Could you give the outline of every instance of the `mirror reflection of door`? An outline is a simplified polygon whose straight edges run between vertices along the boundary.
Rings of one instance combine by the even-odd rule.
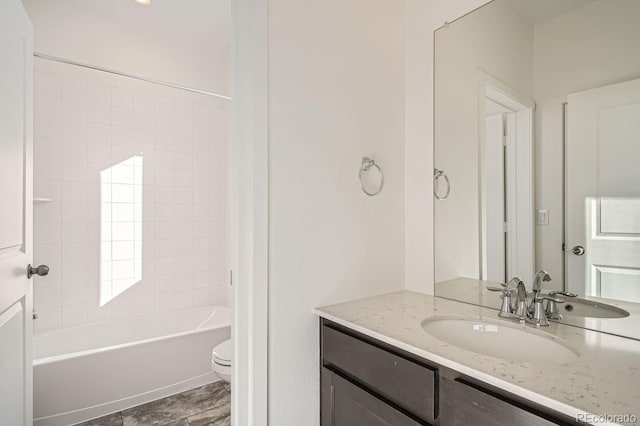
[[[567,247],[565,257],[569,292],[640,303],[640,79],[625,82],[574,93],[568,96],[566,163]]]
[[[484,119],[483,151],[482,178],[482,203],[483,208],[481,260],[482,279],[494,282],[505,282],[515,276],[528,277],[533,275],[532,159],[531,108],[532,101],[517,100],[518,95],[509,96],[506,86],[501,90],[487,83],[485,88]]]

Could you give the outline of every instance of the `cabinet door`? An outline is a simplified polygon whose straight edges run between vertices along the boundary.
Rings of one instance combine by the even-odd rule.
[[[326,368],[322,368],[321,426],[416,426],[421,424],[352,383]]]
[[[346,377],[350,377],[374,394],[427,423],[433,422],[435,417],[435,406],[436,396],[435,383],[437,379],[436,371],[385,349],[327,326],[323,326],[322,331],[322,357],[323,365],[334,371],[338,371]]]
[[[502,426],[507,425],[530,426],[538,426],[563,425],[563,421],[552,421],[524,407],[480,390],[464,382],[440,378],[440,407],[439,426]]]

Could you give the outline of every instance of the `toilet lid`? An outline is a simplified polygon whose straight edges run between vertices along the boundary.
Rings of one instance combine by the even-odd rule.
[[[220,364],[225,365],[231,365],[231,361],[232,345],[231,340],[227,340],[216,346],[213,350],[213,355],[214,361]]]

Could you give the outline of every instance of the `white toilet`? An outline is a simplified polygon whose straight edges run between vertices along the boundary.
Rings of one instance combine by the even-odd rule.
[[[230,383],[231,379],[232,353],[233,346],[232,345],[231,338],[215,346],[212,352],[211,367],[214,372],[224,381]]]

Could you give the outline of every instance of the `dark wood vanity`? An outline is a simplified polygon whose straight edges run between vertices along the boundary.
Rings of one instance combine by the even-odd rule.
[[[325,319],[321,319],[320,327],[321,389],[321,426],[431,425],[454,426],[531,426],[584,424],[572,418],[449,369]]]

